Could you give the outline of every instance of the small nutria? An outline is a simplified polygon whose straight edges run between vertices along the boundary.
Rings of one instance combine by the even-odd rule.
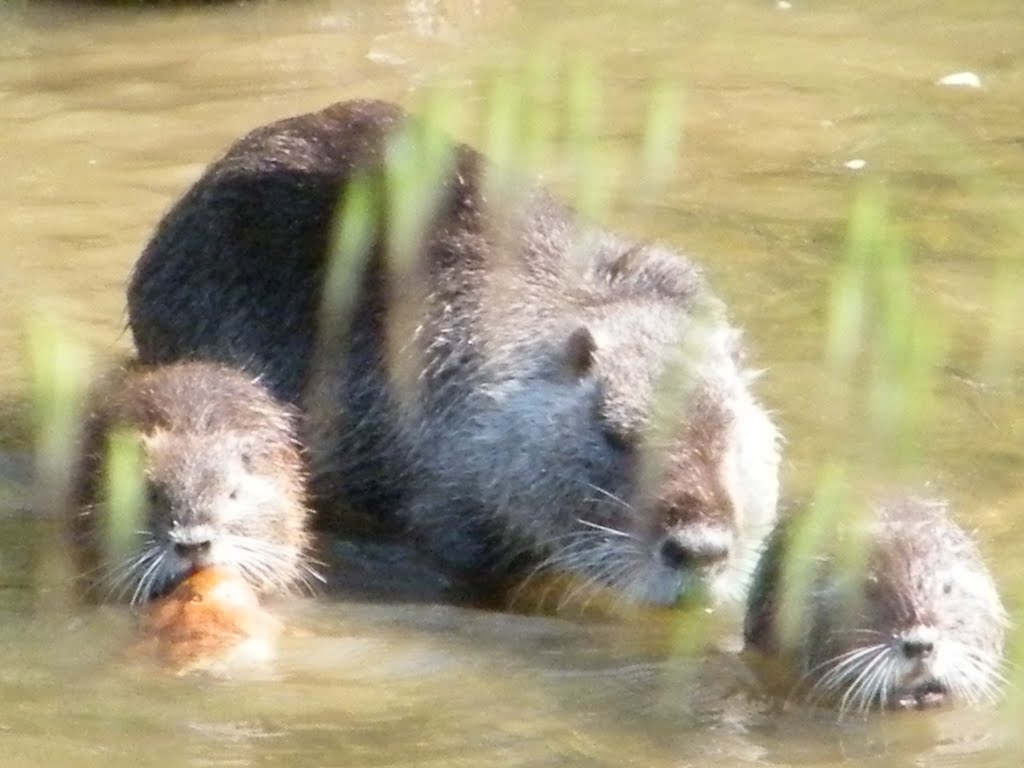
[[[905,496],[877,504],[870,517],[829,532],[829,546],[803,551],[793,533],[805,516],[785,517],[770,535],[751,584],[744,630],[746,646],[782,664],[783,677],[795,673],[809,700],[837,702],[841,711],[866,712],[873,708],[924,708],[938,705],[949,699],[974,703],[995,699],[999,691],[1006,615],[993,580],[972,538],[950,519],[943,501]],[[786,571],[806,565],[806,582],[793,586],[793,610],[786,610]]]
[[[311,459],[313,496],[323,524],[338,527],[341,511],[377,521],[424,550],[472,591],[493,597],[543,571],[574,576],[577,597],[606,589],[628,601],[669,605],[690,594],[739,595],[740,557],[756,548],[775,516],[779,456],[777,429],[749,391],[738,336],[695,264],[664,247],[633,242],[592,227],[537,186],[506,197],[488,192],[491,166],[467,145],[451,145],[451,166],[432,192],[434,207],[418,245],[413,277],[390,266],[388,216],[399,204],[386,171],[392,137],[423,126],[394,104],[356,100],[269,124],[239,139],[163,218],[135,268],[128,294],[130,324],[141,359],[153,363],[196,357],[259,367],[277,396],[301,406]],[[322,338],[338,334],[318,325],[330,250],[345,240],[332,233],[334,215],[357,179],[377,179],[380,204],[370,215],[374,232],[342,342],[323,355]],[[403,313],[414,321],[395,330],[394,316]]]
[[[235,567],[258,592],[265,593],[287,590],[316,576],[310,566],[304,462],[294,431],[292,408],[279,403],[256,381],[242,372],[214,363],[184,362],[149,368],[128,365],[100,381],[92,395],[69,517],[71,545],[84,595],[91,600],[128,599],[135,604],[167,592],[192,571],[205,566]],[[109,509],[105,486],[107,449],[113,432],[121,430],[138,442],[144,479],[143,509],[137,511],[135,535],[120,554],[111,551]]]

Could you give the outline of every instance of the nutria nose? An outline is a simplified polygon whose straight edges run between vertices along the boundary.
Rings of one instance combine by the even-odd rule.
[[[208,553],[211,547],[211,542],[208,540],[202,541],[185,543],[179,542],[174,544],[174,550],[177,555],[183,558],[192,559],[203,556]]]
[[[717,532],[705,531],[696,533],[684,530],[671,532],[661,540],[659,554],[664,564],[673,569],[696,568],[707,567],[725,560],[729,554],[729,543],[727,537]]]
[[[934,649],[934,642],[923,640],[905,640],[902,644],[902,651],[904,656],[909,659],[913,659],[922,658],[931,654]]]

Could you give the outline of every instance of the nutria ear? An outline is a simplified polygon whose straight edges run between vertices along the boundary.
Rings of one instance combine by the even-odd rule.
[[[587,375],[592,368],[596,343],[587,326],[580,326],[569,335],[566,345],[566,366],[571,375],[581,378]]]
[[[260,447],[259,442],[247,436],[239,441],[237,448],[237,453],[243,468],[247,472],[253,472],[254,466]]]

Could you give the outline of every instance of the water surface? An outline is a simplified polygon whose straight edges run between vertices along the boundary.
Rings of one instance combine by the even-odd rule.
[[[997,389],[980,385],[979,370],[990,333],[993,277],[1008,259],[1019,260],[1024,192],[1024,20],[1016,0],[774,4],[770,2],[535,2],[314,0],[158,8],[14,2],[0,5],[0,243],[0,417],[0,648],[0,727],[5,765],[430,765],[1017,766],[1024,736],[1008,725],[1020,711],[942,712],[837,721],[834,713],[774,705],[755,696],[736,650],[735,615],[638,615],[624,621],[494,614],[433,606],[362,605],[328,598],[295,606],[279,665],[269,677],[230,680],[174,679],[125,661],[120,652],[131,633],[125,614],[115,609],[82,614],[67,602],[65,566],[51,525],[27,514],[24,318],[38,314],[57,319],[102,358],[126,352],[122,287],[157,218],[231,140],[258,124],[351,97],[371,95],[412,105],[426,86],[443,81],[467,107],[466,137],[477,138],[485,73],[513,61],[525,49],[587,53],[599,62],[604,87],[600,154],[618,163],[618,192],[604,218],[623,232],[666,240],[701,260],[747,334],[755,361],[767,369],[758,388],[787,434],[786,489],[793,496],[812,487],[823,460],[863,441],[856,419],[827,400],[822,351],[827,295],[855,186],[866,173],[884,174],[894,190],[894,215],[913,251],[919,299],[951,329],[950,358],[935,380],[937,411],[918,440],[920,474],[953,499],[959,515],[978,535],[1007,596],[1023,594],[1024,418],[1019,377]],[[636,182],[624,162],[639,146],[647,85],[668,78],[685,93],[685,127],[678,171],[657,195]],[[934,81],[960,69],[975,71],[984,83],[979,90],[942,88]],[[535,169],[564,195],[572,191],[556,152]],[[708,629],[696,653],[682,653],[680,639],[695,622]]]

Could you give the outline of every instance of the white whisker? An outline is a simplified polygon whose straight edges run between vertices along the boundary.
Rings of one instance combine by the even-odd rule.
[[[581,518],[577,518],[578,523],[610,535],[627,538],[635,538],[627,532],[615,529],[592,522]]]

